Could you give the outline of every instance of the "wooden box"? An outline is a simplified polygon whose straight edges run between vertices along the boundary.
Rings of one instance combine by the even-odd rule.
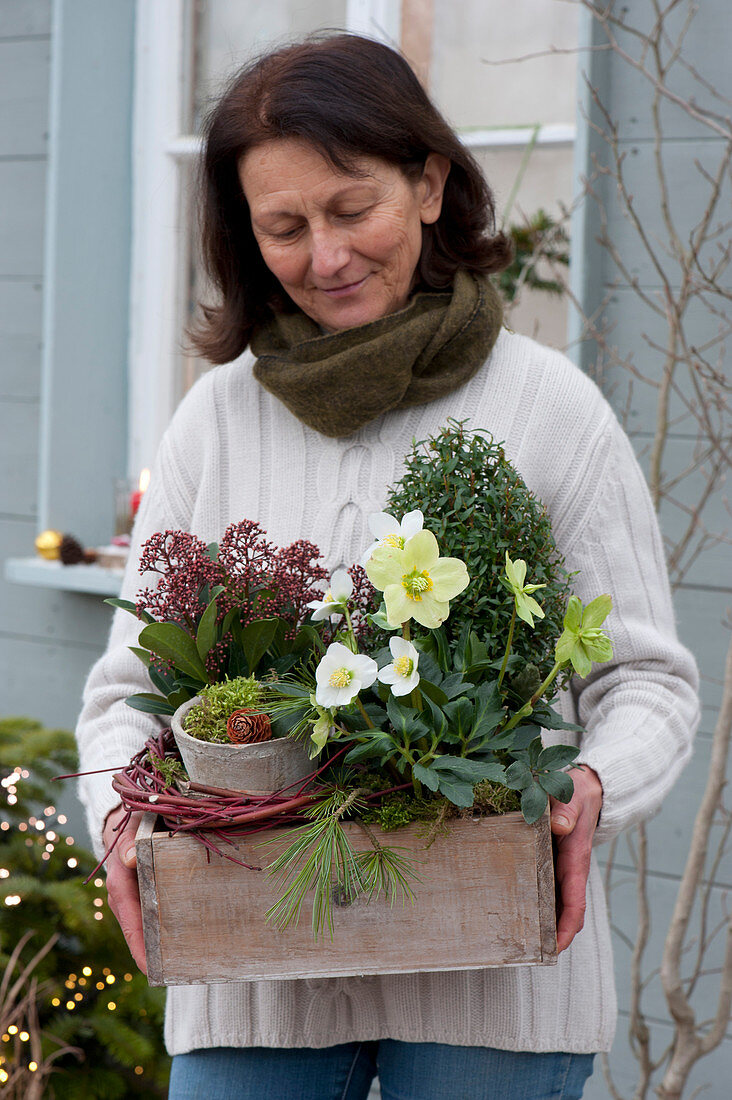
[[[427,851],[415,825],[385,834],[385,843],[411,850],[421,880],[413,883],[415,902],[358,899],[345,907],[334,906],[334,936],[327,932],[315,942],[306,900],[298,925],[282,930],[265,921],[265,913],[278,897],[276,885],[265,871],[248,870],[208,850],[191,836],[167,833],[153,814],[145,815],[136,838],[137,860],[149,981],[152,986],[262,979],[284,979],[469,969],[556,962],[554,879],[548,814],[530,827],[518,812],[505,815],[453,821]],[[273,859],[273,848],[261,849],[262,842],[287,832],[274,829],[232,842],[230,851],[246,863],[263,867]],[[358,825],[345,823],[354,849],[367,848],[370,843]]]

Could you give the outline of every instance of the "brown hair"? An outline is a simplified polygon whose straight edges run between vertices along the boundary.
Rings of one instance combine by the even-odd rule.
[[[221,299],[218,306],[203,306],[204,321],[190,336],[197,350],[213,363],[230,362],[245,350],[255,324],[263,320],[270,308],[292,308],[292,303],[264,263],[251,228],[249,210],[239,182],[238,165],[247,150],[276,138],[298,138],[316,147],[337,170],[353,172],[355,159],[368,154],[398,167],[410,178],[419,178],[429,152],[441,154],[451,161],[440,218],[435,224],[423,226],[423,244],[418,270],[420,285],[436,289],[447,287],[460,267],[480,275],[502,270],[510,261],[510,242],[495,230],[495,209],[492,194],[478,165],[431,102],[405,59],[393,49],[371,39],[341,33],[314,37],[260,57],[236,75],[209,116],[204,132],[205,147],[200,176],[202,253],[206,270]]]

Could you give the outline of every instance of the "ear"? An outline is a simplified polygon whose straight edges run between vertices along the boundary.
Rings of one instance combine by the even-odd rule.
[[[426,159],[423,171],[418,186],[421,190],[420,217],[423,224],[432,224],[437,221],[441,213],[444,189],[450,170],[451,164],[448,158],[440,154],[430,153]]]

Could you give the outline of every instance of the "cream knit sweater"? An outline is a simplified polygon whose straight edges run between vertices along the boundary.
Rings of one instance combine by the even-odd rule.
[[[563,716],[585,725],[580,760],[597,770],[605,796],[597,842],[655,812],[688,758],[697,715],[696,672],[692,657],[677,641],[661,543],[646,486],[628,441],[597,387],[564,357],[518,335],[502,332],[488,362],[466,386],[430,404],[386,414],[347,438],[326,439],[299,422],[251,377],[251,356],[207,374],[184,399],[162,443],[150,487],[140,510],[123,595],[131,599],[143,584],[135,565],[139,544],[157,530],[182,527],[209,541],[219,539],[230,522],[255,518],[279,546],[304,537],[318,544],[330,569],[359,560],[370,539],[365,517],[383,507],[386,490],[398,477],[413,439],[424,439],[454,417],[490,431],[551,515],[556,541],[571,570],[579,570],[574,589],[583,601],[608,591],[615,607],[607,623],[616,655],[560,697]],[[593,1052],[611,1047],[616,1013],[609,931],[600,876],[593,860],[585,927],[555,966],[364,978],[259,982],[169,989],[165,1040],[172,1054],[217,1045],[311,1047],[382,1038],[492,1046],[512,1050]],[[126,695],[149,688],[143,668],[127,647],[135,642],[139,626],[130,615],[117,612],[107,651],[90,672],[78,733],[83,770],[123,765],[155,728],[156,720],[126,707]],[[98,852],[103,819],[116,802],[107,774],[85,777],[79,787]],[[246,928],[233,937],[232,948],[246,952]]]

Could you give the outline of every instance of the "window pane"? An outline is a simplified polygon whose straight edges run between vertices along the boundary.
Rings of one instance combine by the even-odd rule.
[[[212,98],[216,95],[228,77],[252,56],[276,42],[299,38],[317,29],[345,27],[347,0],[234,0],[201,0],[196,6],[196,72],[194,102],[194,119],[196,124]]]

